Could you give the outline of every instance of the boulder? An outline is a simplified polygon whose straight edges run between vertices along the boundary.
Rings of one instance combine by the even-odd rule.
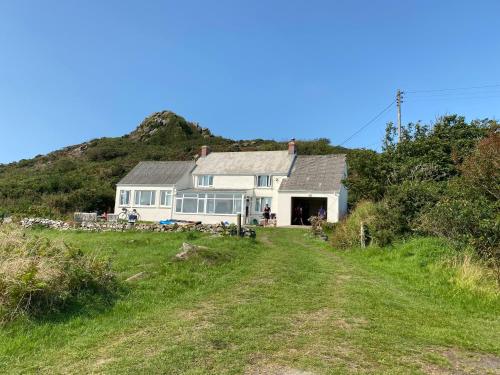
[[[194,255],[200,250],[205,249],[205,250],[209,248],[206,248],[208,247],[195,245],[184,242],[179,250],[183,250],[174,256],[178,260],[186,260],[193,256]]]

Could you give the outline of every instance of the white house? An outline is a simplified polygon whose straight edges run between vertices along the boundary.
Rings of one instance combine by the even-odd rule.
[[[278,226],[284,226],[305,223],[310,216],[316,216],[321,207],[326,211],[327,221],[336,223],[347,211],[347,190],[341,183],[347,172],[345,155],[298,155],[295,142],[291,140],[286,151],[219,152],[211,152],[207,146],[202,147],[200,157],[195,161],[141,162],[117,184],[115,214],[125,209],[136,209],[141,219],[149,221],[172,220],[200,221],[204,223],[236,222],[237,213],[241,213],[244,221],[248,223],[259,222],[266,203],[271,207],[271,217],[275,219]]]

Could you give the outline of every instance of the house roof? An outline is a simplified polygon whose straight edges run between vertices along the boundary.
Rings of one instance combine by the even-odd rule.
[[[141,162],[132,169],[123,179],[118,182],[118,185],[172,185],[176,183],[187,173],[191,172],[195,166],[195,161],[144,161],[146,162]]]
[[[282,181],[279,191],[297,191],[320,192],[339,192],[346,165],[345,155],[333,154],[335,155],[316,155],[312,156],[302,155],[297,156],[289,178]]]
[[[196,175],[204,174],[225,175],[247,175],[270,174],[275,174],[288,175],[295,156],[288,153],[288,151],[254,151],[250,152],[213,152],[205,157],[197,159],[197,166],[193,173]]]

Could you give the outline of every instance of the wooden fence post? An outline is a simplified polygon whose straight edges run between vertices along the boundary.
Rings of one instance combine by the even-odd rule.
[[[361,222],[360,229],[360,238],[361,248],[365,248],[366,246],[366,240],[365,227],[363,222]]]
[[[242,232],[241,231],[241,218],[242,220],[241,214],[237,214],[237,235],[240,236],[241,236]]]

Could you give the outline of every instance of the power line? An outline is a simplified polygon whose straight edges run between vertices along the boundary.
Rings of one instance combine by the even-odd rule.
[[[500,88],[498,89],[485,90],[477,91],[451,92],[433,93],[418,93],[410,94],[410,98],[430,98],[434,97],[439,98],[451,98],[458,97],[475,95],[496,94],[500,94]]]
[[[435,92],[452,91],[469,90],[480,89],[485,88],[500,87],[500,84],[490,84],[492,85],[472,86],[468,87],[450,88],[437,89],[423,90],[410,90],[404,91],[407,93],[414,93]]]
[[[464,99],[468,100],[477,99],[500,98],[500,92],[499,95],[483,95],[467,96],[445,97],[435,97],[431,96],[423,97],[411,97],[408,99],[412,102],[419,101],[431,100],[429,101],[450,100],[457,100]]]
[[[424,94],[424,95],[418,95],[410,97],[412,101],[429,99],[433,100],[446,99],[472,99],[495,98],[499,96],[493,94],[500,93],[493,88],[500,88],[500,84],[491,84],[489,85],[474,86],[453,88],[432,89],[420,90],[405,90],[404,94]],[[366,128],[391,108],[394,103],[398,103],[398,125],[400,122],[400,108],[402,101],[402,91],[398,90],[397,98],[386,107],[374,117],[341,143],[340,146],[342,146]],[[488,89],[493,89],[493,91],[483,91],[455,92],[458,91]],[[424,93],[441,93],[443,94],[426,95]],[[447,91],[452,91],[448,93]]]
[[[365,124],[354,133],[341,143],[340,146],[342,146],[367,127],[371,124],[381,116],[392,107],[392,105],[397,101],[395,100],[394,100],[386,107],[374,117]]]

